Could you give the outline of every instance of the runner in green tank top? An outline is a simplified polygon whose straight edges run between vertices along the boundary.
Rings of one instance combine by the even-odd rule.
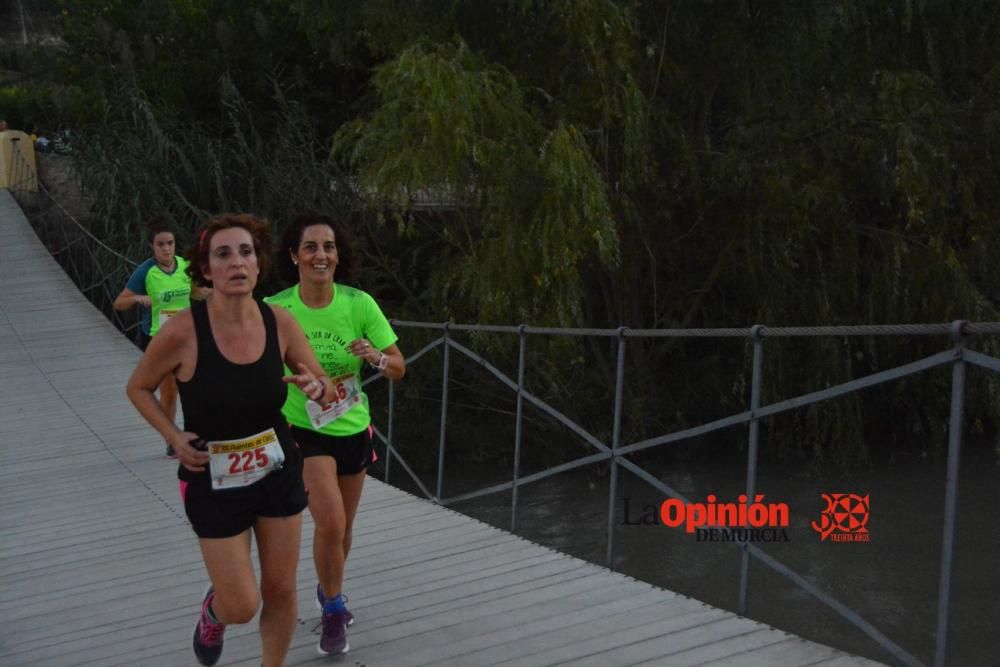
[[[365,362],[391,380],[403,378],[406,362],[396,343],[397,337],[374,299],[365,292],[345,284],[353,278],[354,267],[352,247],[345,225],[329,217],[309,213],[293,220],[286,229],[276,262],[285,278],[296,284],[264,301],[286,308],[301,326],[337,393],[333,402],[322,406],[307,399],[293,384],[283,410],[304,458],[303,478],[309,491],[309,509],[315,522],[314,562],[318,578],[317,601],[323,610],[322,633],[318,649],[321,654],[347,653],[346,627],[353,622],[353,615],[347,610],[342,592],[344,566],[351,544],[353,523],[361,495],[367,466],[375,459],[371,443],[369,402],[361,387],[360,368]]]
[[[156,217],[146,226],[154,256],[139,265],[113,304],[114,310],[123,311],[138,305],[143,307],[140,316],[140,334],[137,343],[141,349],[145,350],[150,340],[169,317],[189,306],[192,293],[191,281],[186,271],[187,261],[176,255],[176,239],[165,218]],[[176,418],[177,389],[172,375],[167,375],[159,389],[159,401],[164,410],[171,419]],[[167,443],[167,456],[175,458],[174,449]]]

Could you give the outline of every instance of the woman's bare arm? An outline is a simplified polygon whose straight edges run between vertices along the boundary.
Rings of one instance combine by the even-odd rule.
[[[123,311],[131,308],[138,304],[148,307],[151,307],[151,301],[149,296],[145,295],[140,295],[126,287],[121,292],[116,298],[112,305],[113,309],[117,311]]]
[[[193,320],[189,311],[183,311],[168,320],[153,339],[130,377],[126,389],[126,394],[142,417],[169,443],[173,446],[181,463],[191,470],[201,470],[208,461],[208,454],[191,446],[190,442],[198,438],[197,434],[181,431],[163,410],[154,393],[167,375],[176,374],[184,365],[193,366],[193,355],[197,352],[191,347],[194,339]]]
[[[323,370],[300,325],[283,307],[271,306],[277,321],[279,336],[283,359],[288,368],[299,372],[283,378],[286,383],[295,384],[311,399],[323,403],[335,395],[335,389]],[[322,394],[318,391],[322,387]]]

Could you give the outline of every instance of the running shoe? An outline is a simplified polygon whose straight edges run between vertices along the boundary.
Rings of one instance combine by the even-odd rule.
[[[212,621],[208,614],[208,610],[214,595],[214,589],[210,586],[204,597],[201,616],[195,628],[193,640],[193,647],[195,655],[201,665],[210,666],[216,664],[221,656],[224,638],[225,624]]]
[[[349,648],[346,634],[347,620],[345,611],[335,611],[328,613],[324,613],[322,619],[322,634],[317,648],[319,655],[342,654],[348,653]]]
[[[341,593],[345,605],[344,609],[344,613],[346,616],[346,624],[349,628],[354,622],[354,615],[346,608],[346,604],[349,600],[348,595]],[[321,584],[317,584],[317,608],[322,611],[324,607],[326,599],[322,589]]]

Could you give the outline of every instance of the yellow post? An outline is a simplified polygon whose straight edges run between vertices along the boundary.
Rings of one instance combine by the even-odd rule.
[[[15,130],[0,131],[0,188],[30,192],[37,192],[37,168],[35,150],[31,137],[23,132]]]

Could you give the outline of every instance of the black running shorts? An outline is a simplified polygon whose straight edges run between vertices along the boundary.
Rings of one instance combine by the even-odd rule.
[[[338,475],[355,475],[367,469],[376,459],[373,446],[370,428],[349,436],[333,436],[291,425],[292,436],[298,444],[303,457],[322,456],[332,456],[336,462]]]
[[[243,488],[213,491],[206,473],[205,479],[189,483],[181,480],[181,494],[187,516],[198,538],[223,538],[238,535],[254,525],[258,517],[284,517],[298,515],[307,505],[307,498],[302,478],[302,459],[298,456],[288,456],[285,466],[251,485]]]

